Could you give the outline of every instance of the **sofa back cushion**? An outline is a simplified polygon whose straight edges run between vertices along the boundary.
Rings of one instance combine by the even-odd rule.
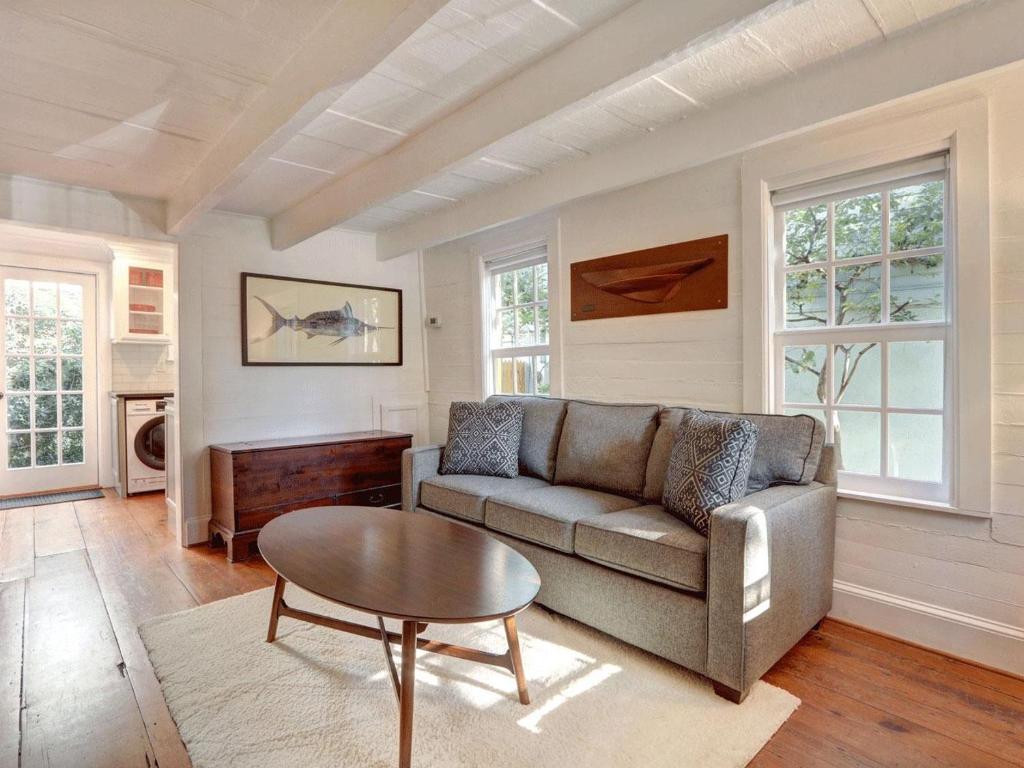
[[[651,447],[657,428],[658,406],[609,404],[569,401],[557,452],[555,484],[581,486],[640,498],[644,487],[645,472]]]
[[[541,478],[549,482],[553,482],[558,445],[568,404],[566,400],[545,397],[494,395],[487,399],[487,403],[513,400],[521,403],[524,415],[519,453],[519,470],[521,474]]]
[[[773,414],[730,414],[722,412],[707,412],[727,416],[741,416],[754,424],[758,429],[758,438],[747,488],[747,494],[778,484],[808,484],[815,476],[821,455],[825,432],[824,423],[807,415],[788,416]],[[654,439],[646,473],[644,498],[652,503],[660,503],[663,495],[665,476],[676,434],[686,408],[665,408],[659,415],[659,427]]]

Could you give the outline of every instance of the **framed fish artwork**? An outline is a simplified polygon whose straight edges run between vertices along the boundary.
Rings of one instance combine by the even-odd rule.
[[[398,289],[249,273],[241,273],[242,365],[402,365],[402,291]]]

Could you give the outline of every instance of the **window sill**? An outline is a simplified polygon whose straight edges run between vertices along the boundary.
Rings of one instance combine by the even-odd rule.
[[[845,490],[840,490],[836,493],[839,498],[914,509],[977,518],[991,518],[991,513],[960,508],[952,505],[940,502],[899,497]]]

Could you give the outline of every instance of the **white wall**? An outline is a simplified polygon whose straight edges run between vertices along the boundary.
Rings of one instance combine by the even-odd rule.
[[[993,403],[994,457],[991,518],[977,518],[846,499],[840,500],[836,560],[837,591],[833,615],[959,655],[1024,674],[1024,150],[1019,127],[1024,121],[1024,75],[1017,72],[949,93],[950,100],[980,93],[990,98],[990,151],[994,303]],[[554,353],[561,359],[565,397],[675,403],[734,410],[742,408],[741,157],[735,156],[678,174],[565,205],[553,214],[552,267],[566,284],[571,262],[641,248],[724,233],[730,235],[729,309],[572,324],[565,305],[559,315],[563,343]],[[479,342],[480,304],[462,300],[472,286],[476,259],[500,229],[427,250],[423,261],[428,313],[447,311],[445,329],[429,334],[431,436],[443,441],[447,423],[446,402],[454,397],[478,397],[483,391],[473,355]],[[933,93],[926,100],[900,107],[908,112],[943,100]],[[989,308],[967,306],[960,311],[981,313]]]

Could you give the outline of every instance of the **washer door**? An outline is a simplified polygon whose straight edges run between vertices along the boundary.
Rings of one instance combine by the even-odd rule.
[[[134,442],[134,451],[139,460],[148,467],[157,470],[165,471],[165,417],[160,415],[146,421],[137,431]]]

